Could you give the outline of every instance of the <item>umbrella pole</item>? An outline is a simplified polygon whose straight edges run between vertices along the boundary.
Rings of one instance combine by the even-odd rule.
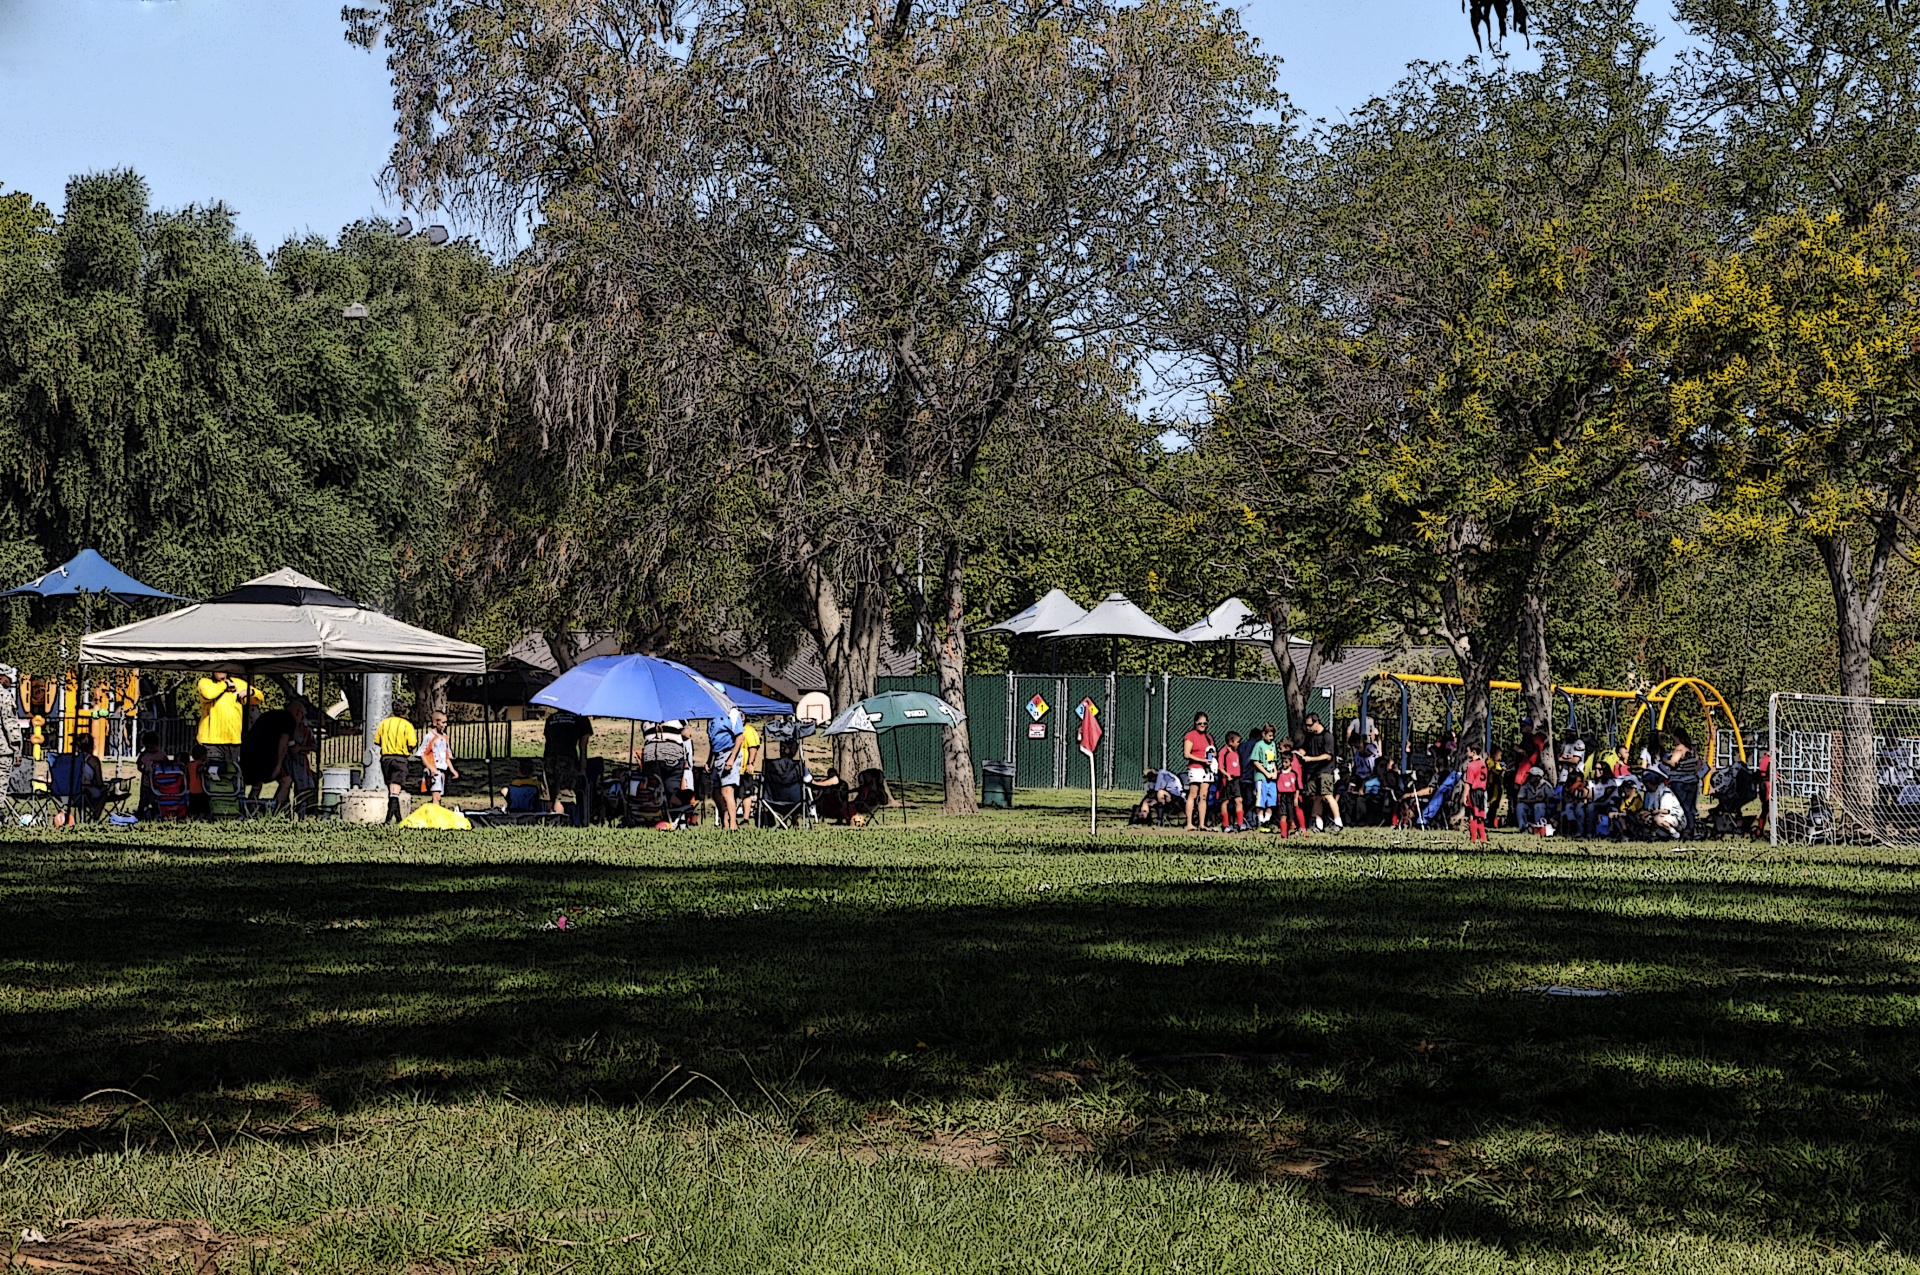
[[[494,767],[494,748],[492,742],[492,684],[490,674],[483,674],[483,694],[484,728],[488,793],[490,811],[494,809],[495,782]]]
[[[901,773],[902,783],[902,791],[900,795],[902,822],[903,830],[908,824],[908,807],[905,777],[900,765],[897,742],[894,748],[896,773]]]

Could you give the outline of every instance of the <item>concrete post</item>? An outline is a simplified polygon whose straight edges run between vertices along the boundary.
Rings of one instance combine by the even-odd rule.
[[[381,756],[376,737],[377,725],[391,713],[393,702],[393,675],[388,673],[363,675],[363,756],[364,768],[360,787],[367,790],[385,791],[386,787],[381,771]]]

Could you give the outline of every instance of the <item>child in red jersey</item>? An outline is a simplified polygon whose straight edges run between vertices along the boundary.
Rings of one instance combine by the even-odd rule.
[[[1480,744],[1469,744],[1467,762],[1463,769],[1463,779],[1466,785],[1466,804],[1469,821],[1469,842],[1484,842],[1488,840],[1486,821],[1488,804],[1489,769]]]

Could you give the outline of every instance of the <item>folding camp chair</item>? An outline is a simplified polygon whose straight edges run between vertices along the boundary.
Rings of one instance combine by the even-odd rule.
[[[216,818],[224,817],[237,818],[242,814],[243,782],[238,766],[218,766],[210,764],[203,770],[202,784],[210,815]]]
[[[761,827],[791,829],[797,825],[810,829],[815,818],[806,773],[805,763],[797,758],[774,757],[767,760],[762,771],[762,791],[755,811],[756,821]]]
[[[877,768],[870,768],[859,773],[849,801],[854,812],[875,823],[879,822],[883,814],[893,803],[884,772]]]
[[[103,780],[103,795],[97,800],[90,800],[83,791],[87,757],[78,753],[57,753],[50,756],[48,762],[48,776],[42,812],[66,813],[75,822],[93,821],[103,816],[108,806],[124,800],[126,794],[123,786]]]
[[[0,822],[13,826],[29,825],[40,821],[40,804],[34,789],[34,764],[30,757],[14,757],[9,765],[7,759],[0,759]]]
[[[188,814],[189,781],[186,768],[177,762],[158,762],[153,765],[144,786],[143,796],[158,819],[170,821],[185,820]]]

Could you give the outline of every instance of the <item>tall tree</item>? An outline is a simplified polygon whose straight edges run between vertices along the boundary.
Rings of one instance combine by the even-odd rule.
[[[1920,473],[1920,269],[1911,222],[1881,207],[1855,228],[1838,208],[1821,217],[1804,212],[1761,222],[1749,249],[1709,263],[1697,285],[1665,291],[1647,327],[1670,398],[1674,439],[1702,461],[1699,475],[1718,491],[1703,538],[1777,546],[1801,535],[1814,545],[1826,570],[1836,612],[1841,694],[1863,698],[1873,695],[1873,639],[1895,565],[1911,537]],[[1871,824],[1875,780],[1871,736],[1862,713],[1855,754],[1842,774],[1850,815]]]
[[[532,9],[466,0],[393,0],[384,11],[401,117],[393,167],[400,193],[416,201],[454,200],[506,224],[539,210],[541,243],[566,243],[597,284],[563,298],[570,308],[591,299],[599,353],[623,344],[663,349],[652,367],[582,356],[554,397],[591,407],[570,424],[631,418],[677,438],[690,418],[725,440],[721,465],[753,482],[761,611],[788,613],[818,646],[836,703],[870,694],[907,531],[923,526],[943,547],[935,662],[945,694],[960,701],[965,644],[966,513],[981,449],[1013,414],[1041,410],[1076,365],[1136,341],[1112,280],[1210,169],[1213,156],[1270,96],[1270,69],[1229,16],[1193,0],[1006,5],[957,0],[879,7],[834,0],[760,0],[661,7],[579,0]],[[947,740],[949,803],[971,808],[972,762],[963,726]],[[606,426],[559,444],[585,456],[605,450]],[[699,400],[671,424],[662,415]]]
[[[143,578],[200,597],[282,564],[300,567],[349,592],[436,625],[448,621],[447,501],[457,424],[446,394],[459,332],[489,265],[472,247],[397,240],[385,226],[351,227],[337,246],[314,240],[287,244],[269,263],[237,231],[224,207],[150,210],[145,184],[133,173],[115,172],[74,179],[57,225],[33,217],[27,246],[0,247],[0,446],[8,480],[0,486],[0,524],[51,561],[92,545]],[[368,304],[372,318],[350,326],[340,312],[350,300]]]
[[[1326,386],[1302,421],[1323,421],[1321,437],[1301,442],[1343,451],[1363,473],[1358,502],[1378,518],[1383,540],[1418,549],[1408,560],[1409,627],[1431,622],[1453,651],[1466,686],[1464,729],[1477,731],[1488,710],[1486,681],[1514,642],[1529,715],[1542,722],[1551,713],[1545,607],[1559,558],[1615,509],[1621,485],[1656,457],[1622,387],[1650,290],[1682,269],[1700,231],[1695,205],[1663,150],[1665,103],[1641,68],[1652,37],[1623,4],[1594,13],[1556,7],[1537,73],[1471,65],[1457,78],[1426,68],[1327,139],[1324,208],[1342,275],[1317,371]]]

